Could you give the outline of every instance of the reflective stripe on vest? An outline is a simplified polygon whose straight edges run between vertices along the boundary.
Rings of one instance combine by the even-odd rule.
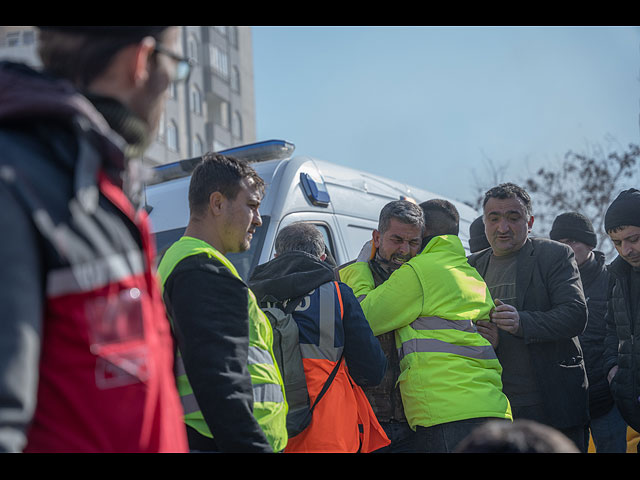
[[[71,294],[80,293],[97,289],[135,275],[143,274],[145,270],[145,264],[142,255],[139,251],[131,251],[127,253],[116,253],[107,257],[94,259],[90,262],[81,263],[51,271],[47,276],[46,292],[48,297],[54,297]]]
[[[335,347],[335,335],[336,325],[335,323],[336,291],[339,296],[339,288],[336,282],[322,284],[318,289],[319,303],[319,319],[318,323],[319,331],[319,341],[318,345],[314,344],[304,343],[300,344],[302,358],[328,360],[332,362],[337,362],[340,358],[344,348],[343,346]],[[342,317],[342,305],[340,305],[340,311]],[[298,306],[297,310],[305,307]]]
[[[449,353],[482,360],[490,360],[497,359],[494,349],[491,345],[458,345],[449,343],[441,340],[429,338],[413,338],[404,341],[398,350],[398,354],[400,359],[412,353]],[[419,317],[410,325],[414,330],[425,331],[444,330],[451,329],[464,332],[477,333],[477,329],[471,320],[449,320],[438,317]]]
[[[254,402],[283,402],[284,399],[281,387],[276,384],[252,384]],[[262,364],[273,365],[273,360],[270,354],[262,349],[251,346],[249,348],[248,363],[253,365]],[[193,393],[181,395],[181,399],[185,415],[201,411]],[[175,364],[175,377],[186,376],[186,371],[179,351]]]

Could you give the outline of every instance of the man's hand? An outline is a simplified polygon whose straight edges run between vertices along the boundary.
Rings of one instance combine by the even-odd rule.
[[[496,307],[492,311],[490,315],[491,321],[497,325],[497,327],[511,334],[516,334],[519,329],[519,314],[516,308],[510,305],[504,303],[496,298],[495,303]]]
[[[498,346],[499,336],[497,326],[491,322],[487,320],[480,320],[476,322],[476,326],[479,334],[488,341],[495,350]]]
[[[373,244],[373,240],[369,240],[369,241],[365,243],[360,252],[355,262],[367,262],[372,259],[375,253],[375,248]]]

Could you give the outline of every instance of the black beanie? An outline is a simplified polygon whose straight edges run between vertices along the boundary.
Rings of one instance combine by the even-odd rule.
[[[159,34],[168,27],[166,26],[37,26],[38,29],[45,31],[55,31],[74,34],[91,35],[122,37],[129,38],[134,41],[140,40],[147,36],[154,36]]]
[[[491,246],[490,245],[486,237],[484,227],[483,218],[484,217],[480,216],[471,223],[469,231],[470,238],[469,239],[469,245],[471,253],[474,253],[478,251],[483,250]]]
[[[618,227],[625,226],[640,226],[640,191],[634,188],[632,188],[621,192],[608,208],[605,215],[604,227],[606,232],[610,232]]]
[[[576,212],[568,212],[560,215],[554,220],[551,231],[549,235],[552,240],[558,241],[565,238],[579,241],[595,248],[597,245],[598,240],[593,227],[592,223],[588,218],[581,214]]]

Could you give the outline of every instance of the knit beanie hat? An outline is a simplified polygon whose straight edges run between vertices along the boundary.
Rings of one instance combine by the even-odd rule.
[[[597,244],[598,240],[593,227],[592,223],[588,218],[581,214],[576,212],[568,212],[557,216],[553,223],[549,236],[553,240],[558,240],[566,238],[578,241],[595,248]]]
[[[620,226],[640,226],[640,191],[634,188],[632,188],[621,192],[608,208],[605,215],[604,227],[606,232],[611,231]]]
[[[483,250],[491,246],[490,245],[486,237],[484,227],[483,218],[484,217],[480,216],[471,223],[469,231],[470,238],[469,239],[469,245],[471,253],[474,253],[478,251]]]

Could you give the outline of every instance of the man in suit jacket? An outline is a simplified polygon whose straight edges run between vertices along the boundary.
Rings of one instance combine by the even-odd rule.
[[[588,443],[587,379],[581,348],[577,337],[586,327],[587,310],[578,268],[570,247],[548,239],[528,237],[534,220],[529,194],[517,185],[506,183],[493,188],[486,193],[483,204],[485,231],[491,248],[469,256],[469,263],[476,268],[487,284],[496,305],[486,326],[477,325],[480,333],[491,342],[503,367],[503,388],[511,403],[514,419],[525,418],[555,427],[569,437],[581,451],[586,451]]]

